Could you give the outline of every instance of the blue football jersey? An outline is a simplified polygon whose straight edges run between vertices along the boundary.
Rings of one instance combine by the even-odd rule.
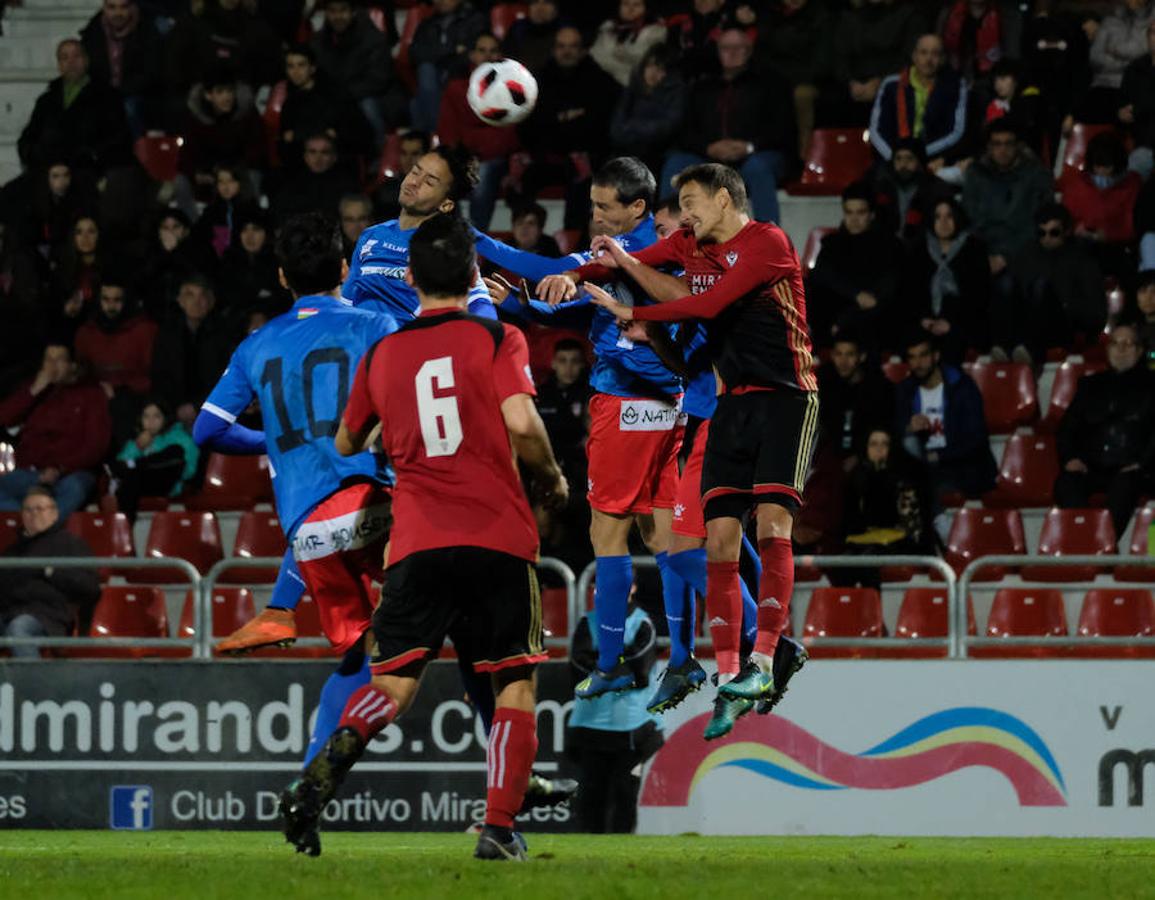
[[[320,502],[337,490],[346,479],[361,477],[388,483],[389,471],[384,456],[368,451],[346,458],[337,453],[334,441],[358,363],[371,346],[398,328],[392,317],[350,307],[337,298],[324,295],[300,297],[289,312],[277,317],[247,337],[233,353],[229,365],[203,405],[204,410],[232,423],[257,397],[260,403],[278,514],[286,534],[291,537],[302,520]]]
[[[405,274],[408,267],[409,242],[416,229],[401,229],[396,219],[368,227],[362,234],[353,252],[348,277],[342,289],[342,297],[355,306],[389,315],[401,326],[415,318],[419,312],[419,300],[415,289],[406,283]],[[496,312],[487,289],[479,276],[469,294],[468,313],[496,320]]]
[[[685,343],[684,356],[688,371],[685,393],[683,399],[683,411],[688,415],[703,419],[711,419],[717,406],[717,382],[707,346],[706,327],[703,323],[682,323],[681,327],[694,329],[689,341]]]

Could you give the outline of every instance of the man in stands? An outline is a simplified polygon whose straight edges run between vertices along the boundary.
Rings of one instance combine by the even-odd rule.
[[[820,445],[832,447],[848,470],[858,462],[858,455],[864,451],[869,431],[879,426],[889,427],[893,413],[893,386],[876,365],[868,363],[868,357],[859,338],[851,331],[839,333],[833,342],[829,366],[822,366],[818,372],[819,393],[822,399],[821,432]]]
[[[486,30],[486,16],[475,8],[468,0],[434,0],[432,14],[423,20],[415,32],[410,49],[410,59],[414,66],[418,88],[411,104],[412,120],[417,127],[432,131],[437,128],[442,93],[451,72],[466,60],[466,55],[480,33]]]
[[[66,519],[72,512],[82,509],[96,482],[95,471],[108,452],[111,433],[107,397],[96,383],[84,378],[68,347],[60,344],[49,344],[45,349],[41,368],[34,378],[19,386],[0,403],[0,428],[21,427],[16,449],[16,469],[0,477],[0,510],[19,510],[27,491],[38,484],[52,489],[61,519]]]
[[[1055,504],[1065,508],[1089,507],[1091,494],[1104,491],[1117,537],[1122,537],[1140,496],[1145,492],[1155,467],[1155,375],[1142,364],[1144,349],[1136,328],[1131,325],[1118,325],[1112,329],[1108,346],[1109,368],[1103,372],[1085,376],[1080,380],[1074,399],[1063,417],[1058,434],[1058,450],[1062,469],[1055,483]]]
[[[361,194],[347,194],[341,198],[338,204],[338,219],[342,235],[342,243],[348,259],[363,233],[371,225],[373,218],[373,211],[371,199]]]
[[[932,224],[934,208],[940,200],[952,198],[954,193],[950,186],[928,170],[925,145],[921,140],[913,137],[899,138],[894,143],[891,158],[876,167],[874,180],[876,215],[882,227],[907,242],[921,238],[923,227]]]
[[[136,0],[103,0],[101,9],[79,33],[90,60],[90,74],[94,80],[117,90],[123,95],[127,118],[134,137],[141,135],[160,110],[151,107],[159,96],[157,76],[163,65],[162,39],[155,16],[143,10]]]
[[[274,220],[280,223],[292,216],[310,212],[320,212],[331,216],[335,214],[338,200],[346,194],[355,193],[361,188],[358,181],[338,154],[336,143],[329,134],[322,132],[306,137],[303,146],[303,167],[284,183],[272,199],[271,207]]]

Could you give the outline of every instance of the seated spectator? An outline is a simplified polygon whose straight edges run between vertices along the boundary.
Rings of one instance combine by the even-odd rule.
[[[646,0],[619,0],[617,17],[603,22],[590,49],[590,56],[623,87],[629,83],[631,75],[651,47],[665,41],[665,27],[648,11]]]
[[[153,394],[175,413],[177,421],[190,429],[202,403],[227,365],[234,344],[221,316],[215,314],[216,298],[213,286],[202,277],[192,276],[182,281],[177,300],[181,312],[161,325],[154,348],[152,378]]]
[[[95,472],[109,448],[110,423],[107,399],[96,383],[84,377],[67,346],[50,343],[45,349],[41,368],[35,377],[19,385],[0,402],[0,428],[20,427],[14,470],[0,477],[0,510],[19,510],[28,489],[38,484],[52,488],[62,519],[83,507],[96,482]]]
[[[968,93],[966,85],[950,68],[943,65],[943,47],[941,39],[936,34],[924,34],[918,38],[911,56],[911,65],[884,79],[875,98],[870,121],[870,142],[882,159],[890,159],[896,140],[912,136],[924,142],[931,171],[936,171],[963,154],[962,142],[966,131]]]
[[[850,332],[838,334],[833,341],[829,365],[822,365],[818,371],[820,402],[820,446],[832,447],[847,471],[858,465],[869,430],[890,424],[894,409],[893,387],[877,365],[868,363],[868,357],[859,338]]]
[[[340,199],[338,206],[338,221],[341,229],[346,258],[350,257],[361,235],[373,222],[373,206],[370,198],[362,194],[347,194]]]
[[[98,294],[100,271],[109,265],[109,255],[102,247],[100,226],[92,215],[83,214],[74,221],[70,241],[54,250],[50,259],[49,294],[54,302],[63,302],[71,298],[78,298],[80,305],[80,315],[84,316],[94,307]]]
[[[1119,278],[1134,271],[1134,261],[1129,252],[1136,237],[1134,230],[1134,209],[1143,184],[1139,174],[1127,171],[1127,154],[1122,142],[1114,133],[1106,132],[1094,136],[1087,145],[1085,171],[1067,168],[1057,184],[1064,205],[1071,214],[1075,235],[1089,241],[1104,273]]]
[[[1092,494],[1105,491],[1116,535],[1121,538],[1140,497],[1145,491],[1155,464],[1155,377],[1141,362],[1144,350],[1134,325],[1118,325],[1112,329],[1107,350],[1109,367],[1106,371],[1084,376],[1080,381],[1074,397],[1060,424],[1057,443],[1062,470],[1055,483],[1055,503],[1064,509],[1089,507]]]
[[[1134,322],[1142,344],[1145,349],[1148,367],[1155,370],[1155,269],[1148,269],[1139,272],[1136,280],[1135,293],[1135,309],[1128,319]]]
[[[617,103],[610,126],[610,137],[614,153],[639,157],[653,170],[660,169],[662,159],[680,130],[685,112],[687,89],[668,44],[662,43],[649,48]]]
[[[955,0],[940,11],[936,31],[940,34],[950,67],[969,85],[990,77],[996,64],[1006,57],[1016,57],[1019,51],[1017,9],[1004,5],[996,0]]]
[[[932,221],[934,208],[941,200],[953,198],[954,193],[949,185],[928,170],[925,149],[921,140],[911,137],[897,139],[891,158],[876,165],[874,171],[874,183],[876,214],[880,227],[906,241],[920,241],[926,225]]]
[[[906,63],[909,52],[924,29],[923,14],[918,4],[893,0],[854,0],[838,16],[833,28],[830,79],[821,90],[816,111],[818,127],[841,127],[866,126],[883,79],[897,71]]]
[[[21,134],[17,146],[20,162],[27,167],[45,167],[63,158],[71,158],[74,168],[83,170],[95,180],[114,167],[133,163],[132,141],[121,97],[114,89],[93,80],[88,71],[89,65],[87,53],[79,40],[70,38],[60,42],[55,53],[60,76],[52,81],[36,102],[30,121]]]
[[[249,10],[243,0],[204,0],[194,7],[192,14],[180,18],[169,35],[166,54],[168,64],[167,79],[169,92],[176,97],[184,97],[192,86],[203,81],[214,68],[227,67],[237,74],[238,79],[256,88],[274,83],[282,76],[281,41],[266,22]]]
[[[530,0],[526,15],[512,23],[505,37],[502,48],[505,56],[519,61],[534,74],[538,74],[551,57],[556,32],[561,24],[558,0]]]
[[[1050,202],[1037,213],[1037,239],[1016,255],[1008,271],[1010,278],[1000,282],[991,306],[992,359],[999,361],[1013,360],[1030,364],[1042,364],[1048,347],[1071,347],[1077,333],[1089,339],[1099,332],[1106,319],[1106,303],[1102,273],[1085,243],[1072,236],[1070,215],[1061,204]]]
[[[399,145],[399,161],[398,170],[391,175],[382,179],[372,193],[376,221],[387,221],[398,218],[400,212],[399,195],[400,186],[405,176],[422,156],[429,152],[432,146],[432,137],[427,131],[409,130],[400,136]]]
[[[163,322],[177,310],[176,299],[182,280],[195,273],[214,273],[216,265],[215,256],[190,239],[192,233],[188,217],[178,209],[166,209],[161,212],[149,234],[149,238],[134,286],[134,294],[140,298],[144,311],[156,321]]]
[[[355,176],[339,164],[335,142],[325,132],[308,137],[305,141],[303,157],[304,166],[281,186],[272,199],[271,208],[274,221],[279,224],[294,215],[317,210],[331,216],[335,215],[338,199],[345,194],[358,192],[360,186]]]
[[[689,81],[716,69],[718,54],[716,45],[723,22],[723,11],[724,0],[693,0],[692,8],[688,11],[671,16],[668,20],[667,43],[679,56],[684,77]]]
[[[466,55],[479,34],[487,30],[486,17],[467,0],[433,0],[433,14],[422,21],[415,32],[410,49],[410,59],[415,68],[417,87],[411,106],[411,119],[416,127],[430,131],[436,130],[442,92],[451,74],[466,62]]]
[[[588,223],[589,179],[608,148],[608,124],[620,90],[616,82],[588,56],[581,34],[575,27],[563,26],[556,33],[552,59],[544,66],[538,77],[539,97],[533,113],[520,127],[520,139],[533,158],[523,177],[521,201],[533,200],[543,186],[559,183],[567,185],[565,224],[567,228],[584,228]],[[588,161],[589,171],[578,171],[572,154],[580,154]]]
[[[846,189],[842,197],[843,219],[838,231],[824,238],[821,250],[807,283],[808,318],[814,343],[827,348],[836,335],[847,329],[867,341],[867,348],[875,359],[888,326],[893,320],[896,302],[899,298],[901,246],[895,236],[875,223],[873,194],[865,183],[859,182]]]
[[[934,205],[932,220],[919,239],[911,243],[903,268],[903,322],[918,325],[936,338],[944,361],[951,365],[961,365],[968,350],[983,351],[989,347],[988,322],[991,281],[986,249],[981,240],[969,232],[966,214],[955,199],[944,199]]]
[[[336,142],[340,153],[347,158],[361,157],[367,159],[374,157],[380,145],[358,107],[342,87],[331,82],[326,75],[318,70],[315,51],[309,45],[295,45],[285,53],[285,68],[287,92],[278,123],[280,130],[278,147],[281,165],[294,168],[301,164],[303,139],[308,135],[323,132],[328,133]]]
[[[64,157],[28,174],[24,196],[12,197],[12,208],[24,246],[37,249],[45,258],[52,249],[70,239],[74,224],[81,214],[97,208],[98,200],[96,190],[87,178],[74,172],[73,167]]]
[[[995,276],[1003,275],[1011,258],[1031,241],[1035,226],[1035,216],[1040,207],[1053,199],[1051,176],[1021,140],[1017,124],[1005,117],[991,122],[986,129],[986,152],[967,169],[963,184],[962,203],[970,219],[973,231],[987,246],[991,273]]]
[[[552,237],[544,233],[547,216],[546,210],[539,204],[534,203],[512,210],[511,217],[513,243],[518,249],[547,257],[556,258],[562,255],[557,241]]]
[[[250,215],[257,210],[257,201],[253,193],[249,175],[241,166],[231,163],[219,163],[213,167],[211,174],[213,189],[212,199],[204,208],[192,231],[192,240],[197,246],[202,256],[220,260],[229,246],[234,243],[242,224],[242,217]]]
[[[668,155],[659,182],[659,192],[665,199],[672,191],[672,178],[687,166],[707,161],[721,163],[737,168],[746,183],[754,218],[760,221],[779,221],[777,185],[793,167],[796,141],[789,84],[773,71],[757,73],[751,65],[753,42],[746,30],[728,26],[718,38],[717,47],[721,73],[704,77],[691,88],[687,114],[677,148]]]
[[[1135,145],[1128,167],[1139,173],[1144,180],[1149,178],[1155,165],[1153,150],[1155,146],[1155,18],[1147,25],[1147,53],[1131,62],[1124,71],[1120,93],[1118,119],[1129,131]]]
[[[49,568],[0,569],[0,634],[7,638],[62,637],[72,632],[80,620],[87,621],[99,598],[100,588],[98,573],[93,569],[54,566]],[[92,550],[82,539],[65,529],[66,516],[61,514],[51,489],[34,484],[26,492],[20,504],[22,531],[16,542],[0,554],[5,559],[28,557],[84,557],[93,555]],[[39,658],[40,652],[36,646],[13,646],[10,651],[13,658]]]
[[[950,523],[942,513],[948,493],[959,492],[972,500],[994,487],[997,467],[990,449],[981,393],[971,377],[956,367],[942,364],[933,336],[921,331],[907,341],[905,357],[911,372],[896,388],[894,434],[902,436],[902,447],[914,458],[927,467],[935,528],[945,542]]]
[[[90,73],[94,80],[119,91],[123,97],[129,126],[134,136],[139,137],[162,111],[155,106],[160,96],[157,75],[163,67],[163,39],[155,16],[149,11],[143,10],[136,0],[103,0],[102,7],[79,33],[90,60]]]
[[[475,68],[485,62],[493,62],[502,58],[498,39],[488,32],[482,32],[475,40],[468,56],[469,65],[448,81],[442,97],[437,129],[442,145],[463,147],[479,161],[479,180],[470,197],[469,218],[480,231],[488,228],[504,177],[508,171],[508,157],[518,149],[517,129],[508,127],[497,127],[484,122],[472,112],[467,99],[469,77]]]
[[[1125,70],[1133,62],[1148,53],[1147,29],[1155,17],[1155,5],[1149,0],[1123,0],[1114,12],[1104,17],[1094,36],[1089,53],[1092,76],[1090,89],[1076,108],[1076,120],[1092,123],[1109,123],[1115,121],[1122,97],[1121,88]]]
[[[1001,59],[990,69],[992,98],[988,102],[984,115],[984,122],[988,123],[1010,115],[1018,126],[1024,141],[1038,157],[1044,156],[1044,113],[1041,102],[1041,93],[1037,86],[1024,84],[1022,69],[1016,60]]]
[[[290,298],[279,279],[279,267],[274,250],[267,214],[254,205],[237,213],[234,220],[235,233],[222,258],[219,279],[224,309],[233,320],[245,317],[254,309],[261,309],[276,314],[287,310]]]
[[[113,478],[109,490],[116,498],[118,510],[125,513],[131,521],[135,521],[141,497],[178,497],[196,473],[199,457],[199,449],[184,426],[179,423],[170,423],[170,417],[159,401],[151,400],[143,406],[137,421],[137,433],[124,444],[110,468]]]
[[[217,166],[242,164],[259,172],[267,166],[265,135],[263,125],[255,109],[252,94],[248,86],[237,82],[234,74],[227,69],[215,68],[208,74],[203,82],[193,87],[188,98],[188,114],[183,131],[184,139],[180,155],[180,170],[193,186],[196,198],[204,202],[215,181],[213,169]],[[186,213],[193,214],[185,199],[184,206]]]
[[[764,14],[758,17],[758,33],[755,58],[763,61],[789,81],[792,85],[799,157],[806,158],[815,121],[815,108],[819,87],[830,66],[830,39],[833,23],[830,4],[825,0],[780,0],[771,4]]]
[[[382,146],[386,134],[407,121],[405,93],[395,73],[388,37],[374,26],[364,11],[358,10],[350,0],[324,0],[324,24],[312,41],[318,68],[325,75],[329,82],[350,94],[359,107],[373,134],[375,148]]]

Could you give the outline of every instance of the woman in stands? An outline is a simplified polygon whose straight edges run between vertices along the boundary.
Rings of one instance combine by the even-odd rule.
[[[113,476],[109,491],[116,497],[118,508],[134,522],[142,497],[177,497],[198,469],[199,449],[182,424],[173,421],[159,400],[150,400],[143,408],[139,418],[137,436],[126,442],[110,468]]]
[[[623,86],[628,84],[632,73],[650,48],[665,40],[665,28],[648,12],[646,0],[620,0],[617,18],[603,21],[589,53],[598,65]]]

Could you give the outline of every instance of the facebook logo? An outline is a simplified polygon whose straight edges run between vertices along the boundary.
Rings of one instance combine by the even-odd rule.
[[[118,830],[150,830],[153,826],[153,792],[150,786],[130,785],[128,786],[112,786],[110,794],[110,828]]]

